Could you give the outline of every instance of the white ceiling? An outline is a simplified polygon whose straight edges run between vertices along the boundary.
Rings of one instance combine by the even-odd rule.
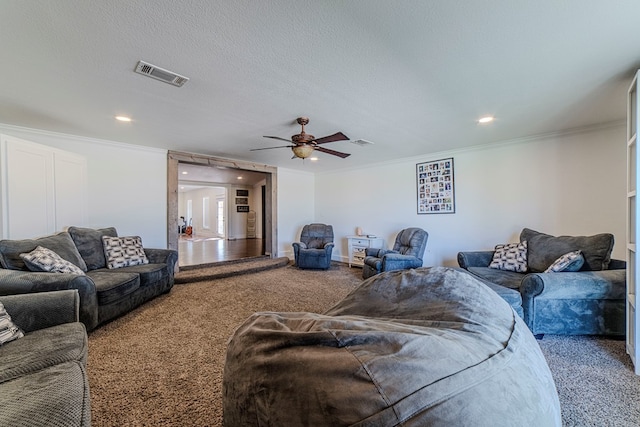
[[[0,122],[15,125],[155,147],[205,154],[315,172],[366,164],[624,120],[626,88],[640,63],[640,0],[402,0],[221,0],[136,0],[3,0],[0,4]],[[341,130],[352,139],[366,139],[376,144],[364,147],[347,142],[328,143],[325,147],[353,154],[346,160],[320,153],[318,162],[293,160],[287,148],[249,152],[253,148],[283,145],[262,135],[289,137],[300,130],[294,119],[303,115],[311,118],[306,130],[318,138]],[[133,72],[139,59],[191,78],[181,89]],[[475,120],[488,113],[496,116],[494,124],[481,126]],[[126,124],[114,121],[115,114],[131,115],[133,122]]]

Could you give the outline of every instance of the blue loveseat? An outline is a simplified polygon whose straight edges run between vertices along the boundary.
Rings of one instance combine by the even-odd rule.
[[[520,313],[531,331],[538,337],[548,334],[625,336],[626,262],[610,258],[614,241],[612,234],[600,234],[592,236],[553,236],[525,228],[520,235],[520,242],[526,242],[527,251],[526,258],[527,267],[525,272],[508,271],[489,267],[493,260],[495,251],[458,252],[458,262],[460,266],[495,289],[507,288],[498,293],[513,298],[508,302]],[[578,272],[544,272],[556,259],[568,252],[580,250],[584,257],[584,263]],[[519,292],[522,306],[518,311],[517,296],[513,296],[513,290]]]

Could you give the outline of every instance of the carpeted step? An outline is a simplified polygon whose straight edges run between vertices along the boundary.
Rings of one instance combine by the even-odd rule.
[[[244,274],[248,274],[287,266],[290,262],[290,258],[284,257],[276,258],[260,257],[246,260],[240,260],[228,262],[224,262],[202,266],[198,266],[194,268],[181,268],[179,272],[175,274],[175,284],[181,284],[209,280],[219,279]]]

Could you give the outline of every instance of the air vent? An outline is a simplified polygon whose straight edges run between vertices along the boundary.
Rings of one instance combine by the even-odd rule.
[[[173,72],[167,70],[145,62],[143,61],[139,61],[135,69],[135,72],[179,87],[183,86],[189,79],[189,78],[179,75]]]
[[[364,146],[368,145],[372,145],[374,144],[373,142],[361,139],[356,139],[358,140],[351,140],[350,142],[357,145]]]

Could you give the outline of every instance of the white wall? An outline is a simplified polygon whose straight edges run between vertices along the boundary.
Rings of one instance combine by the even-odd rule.
[[[231,185],[228,189],[229,204],[228,205],[229,218],[228,227],[228,239],[244,239],[247,235],[247,212],[237,212],[237,206],[235,202],[237,197],[248,198],[250,203],[254,195],[255,189],[250,186],[245,186]],[[235,195],[238,189],[250,191],[248,197]],[[249,210],[256,210],[256,206],[249,203]]]
[[[221,237],[217,232],[217,222],[218,218],[217,211],[217,198],[221,197],[226,201],[226,191],[224,187],[213,187],[204,188],[178,193],[178,205],[179,217],[183,215],[188,226],[189,222],[187,215],[187,200],[192,200],[192,236],[200,238],[217,237]],[[209,229],[203,227],[203,197],[209,197]]]
[[[146,247],[167,248],[167,151],[113,142],[43,131],[0,124],[0,132],[37,143],[54,147],[85,156],[87,160],[88,178],[88,227],[100,227],[115,226],[120,236],[140,235]]]
[[[355,234],[355,227],[360,226],[364,231],[384,238],[387,246],[391,246],[399,229],[412,226],[422,227],[430,233],[423,265],[457,265],[456,256],[458,251],[492,249],[496,244],[517,241],[520,232],[525,226],[553,235],[590,235],[603,232],[613,233],[616,239],[613,256],[624,260],[625,232],[626,157],[624,125],[531,140],[525,140],[398,161],[354,170],[323,173],[315,176],[315,221],[333,224],[336,241],[333,259],[347,262],[347,244],[344,236]],[[418,214],[416,210],[416,163],[440,159],[454,156],[456,214]]]
[[[314,174],[281,168],[277,169],[277,191],[278,197],[277,204],[278,256],[286,256],[293,259],[293,252],[292,243],[298,241],[304,225],[314,222],[315,217],[314,186]]]
[[[456,253],[462,250],[492,249],[496,244],[515,240],[523,226],[552,234],[586,235],[609,231],[615,235],[614,257],[624,258],[626,171],[624,125],[528,141],[520,141],[398,161],[347,171],[336,171],[314,175],[310,173],[279,168],[277,180],[277,204],[278,256],[292,256],[291,243],[298,240],[303,225],[314,221],[333,224],[336,237],[334,259],[345,261],[347,253],[345,236],[354,234],[355,227],[360,226],[364,231],[384,238],[388,247],[400,229],[411,226],[422,227],[430,233],[424,265],[456,265]],[[146,247],[167,247],[166,151],[0,124],[0,132],[86,156],[88,163],[88,227],[116,226],[120,235],[141,235]],[[416,215],[415,164],[439,158],[454,157],[455,170],[456,214]]]

